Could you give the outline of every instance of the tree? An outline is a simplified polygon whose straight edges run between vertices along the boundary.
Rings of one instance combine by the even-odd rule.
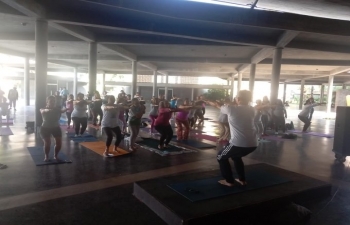
[[[225,98],[225,90],[223,89],[208,89],[208,92],[204,94],[205,98],[209,100],[215,101],[216,100],[220,100]]]

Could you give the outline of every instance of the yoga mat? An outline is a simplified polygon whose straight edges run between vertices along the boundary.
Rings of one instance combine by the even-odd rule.
[[[162,150],[158,150],[159,140],[154,139],[150,138],[142,138],[143,140],[136,143],[137,144],[146,149],[156,153],[162,156],[172,155],[176,155],[186,153],[196,152],[195,150],[185,149],[187,148],[182,148],[179,146],[169,145],[169,148]]]
[[[100,126],[96,126],[92,124],[88,124],[88,127],[95,128],[93,129],[100,130]]]
[[[291,181],[286,178],[280,176],[263,170],[258,170],[256,171],[250,171],[246,173],[246,178],[249,185],[242,186],[237,183],[233,187],[229,187],[219,184],[218,181],[224,179],[221,177],[214,177],[206,179],[195,180],[167,185],[170,188],[192,202],[196,202],[220,197],[239,193],[267,187],[271,186],[286,183]]]
[[[258,140],[259,143],[269,143],[270,141],[263,139]],[[278,138],[282,140],[279,141],[281,141],[283,140],[280,138]]]
[[[6,120],[8,119],[2,119],[1,125],[13,125],[13,119],[9,119],[9,121]]]
[[[175,142],[183,144],[189,146],[200,149],[210,148],[214,148],[217,146],[209,144],[202,142],[192,139],[186,140],[181,140],[179,141],[175,139],[177,138],[173,138],[172,141],[176,141]]]
[[[208,118],[204,118],[204,120],[208,120],[208,121],[213,119]]]
[[[315,132],[303,132],[299,130],[290,130],[289,132],[295,133],[299,133],[313,136],[323,137],[330,138],[334,138],[334,135],[326,134],[319,133]]]
[[[58,155],[58,157],[60,160],[61,161],[57,161],[53,159],[54,153],[54,147],[52,146],[50,150],[50,154],[49,155],[50,161],[46,162],[42,161],[44,160],[44,151],[43,147],[29,147],[27,148],[34,162],[37,166],[47,165],[60,164],[68,163],[72,163],[72,162],[65,154],[60,151]]]
[[[6,136],[13,135],[13,133],[9,127],[0,127],[0,136]]]
[[[84,134],[80,137],[74,137],[75,134],[73,133],[67,133],[67,135],[70,139],[76,143],[87,142],[94,142],[98,141],[98,139],[92,135],[88,134]]]
[[[105,150],[105,142],[99,141],[95,142],[81,142],[80,145],[81,145],[88,149],[93,151],[98,154],[102,156],[104,156],[103,154]],[[130,152],[118,147],[118,152],[113,152],[114,146],[112,145],[109,152],[111,156],[109,157],[116,157],[128,154],[132,153]]]

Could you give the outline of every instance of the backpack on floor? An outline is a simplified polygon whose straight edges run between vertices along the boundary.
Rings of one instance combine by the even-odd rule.
[[[294,125],[292,121],[290,123],[286,123],[285,126],[287,130],[294,130]]]
[[[286,134],[283,134],[282,137],[284,139],[296,139],[297,137],[297,135],[290,133]]]

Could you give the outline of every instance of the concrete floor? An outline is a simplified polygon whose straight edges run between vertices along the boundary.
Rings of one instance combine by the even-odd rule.
[[[10,127],[14,135],[0,137],[0,162],[9,167],[0,170],[0,224],[8,225],[15,224],[154,224],[165,224],[158,216],[132,196],[132,183],[139,180],[148,179],[174,174],[192,172],[218,168],[216,157],[217,149],[200,150],[194,153],[163,157],[144,149],[140,149],[137,153],[127,157],[107,159],[70,141],[63,134],[63,147],[62,151],[72,159],[73,163],[69,164],[36,167],[26,147],[33,146],[42,146],[41,140],[36,140],[33,133],[27,134],[25,128],[25,121],[33,120],[33,106],[19,108],[17,112],[12,112],[14,120],[14,125]],[[266,143],[261,143],[256,151],[245,158],[245,163],[250,164],[262,162],[329,182],[333,183],[333,197],[303,203],[314,212],[310,224],[350,224],[349,210],[350,206],[350,194],[349,159],[344,163],[335,162],[332,151],[333,139],[299,134],[298,140],[273,141]],[[323,133],[334,134],[334,120],[326,120],[327,115],[322,111],[315,111],[312,123],[311,130]],[[291,107],[288,111],[289,117],[299,129],[302,125],[297,118],[298,111]],[[217,133],[217,127],[211,121],[205,121],[204,131],[211,135]],[[219,111],[208,106],[206,117],[216,119]]]

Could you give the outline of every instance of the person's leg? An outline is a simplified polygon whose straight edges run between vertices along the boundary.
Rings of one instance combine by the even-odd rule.
[[[71,120],[71,112],[66,112],[67,120],[68,130],[70,128]]]
[[[167,136],[166,137],[166,133],[164,129],[164,126],[160,125],[156,125],[158,126],[155,126],[155,128],[159,133],[161,135],[160,137],[159,144],[158,148],[161,149],[163,149],[164,146],[164,142]]]
[[[100,109],[98,110],[99,120],[99,126],[101,126],[102,119],[103,117],[103,113],[102,109]]]
[[[55,127],[57,128],[52,128],[52,136],[53,136],[55,140],[54,153],[54,158],[55,160],[59,160],[59,158],[57,157],[60,150],[61,150],[62,142],[62,132],[60,127]]]
[[[84,118],[80,118],[81,127],[80,134],[83,135],[86,130],[87,126],[87,117],[82,117]]]
[[[79,135],[80,125],[80,119],[76,117],[74,117],[72,118],[73,122],[75,131],[75,135]]]
[[[205,107],[202,107],[202,113],[204,117],[206,111]]]
[[[306,131],[310,124],[310,123],[307,117],[302,116],[298,115],[298,117],[303,123],[304,121],[304,126],[302,131],[305,132]]]
[[[114,146],[114,151],[118,151],[118,149],[117,148],[122,140],[122,136],[120,127],[119,126],[114,128],[111,130],[115,133],[116,137],[116,140]]]
[[[9,99],[9,104],[11,110],[12,106],[13,101]]]
[[[16,110],[16,100],[13,100],[13,105],[15,112]]]
[[[51,143],[51,137],[45,137],[44,139],[43,137],[44,145],[44,153],[45,155],[44,160],[45,162],[49,161],[49,155]]]
[[[220,184],[228,186],[234,186],[234,180],[231,168],[229,161],[229,159],[231,156],[230,154],[232,150],[235,147],[231,144],[230,144],[226,146],[218,153],[217,158],[222,176],[225,179],[219,181]]]
[[[129,126],[130,130],[130,147],[134,150],[136,150],[135,142],[138,134],[139,126],[140,125],[131,125]]]
[[[282,116],[281,118],[280,116],[280,126],[284,134],[286,132],[285,119],[286,118]]]
[[[106,139],[106,143],[105,146],[106,144],[105,152],[102,154],[107,157],[109,156],[108,153],[109,155],[109,150],[113,137],[112,128],[108,127],[104,127],[103,130],[107,137]]]
[[[223,137],[225,133],[225,127],[223,123],[219,122],[219,129],[220,133],[219,134],[218,141],[224,140],[223,139]]]
[[[268,122],[268,116],[266,115],[262,115],[261,119],[263,124],[263,135],[266,135],[267,126]]]
[[[224,123],[225,133],[222,139],[223,140],[227,140],[227,142],[230,138],[230,130],[229,123]]]
[[[151,128],[150,133],[153,133],[154,129],[154,124],[155,120],[157,117],[153,115],[150,115],[149,117],[151,120]]]
[[[96,124],[97,120],[98,112],[94,109],[91,110],[92,116],[92,122],[94,126],[98,125]]]
[[[244,164],[242,158],[243,157],[253,152],[256,148],[257,147],[247,147],[249,148],[241,147],[235,147],[235,148],[231,155],[233,156],[231,158],[234,162],[234,166],[236,171],[238,175],[238,179],[235,180],[242,185],[246,185],[247,184],[246,182],[245,175]]]
[[[181,121],[176,119],[177,131],[177,140],[183,140],[183,129]]]
[[[165,143],[165,147],[169,147],[168,146],[173,136],[173,130],[171,126],[169,125],[168,124],[165,128],[166,138]]]
[[[182,124],[184,128],[183,138],[184,140],[188,140],[189,134],[189,130],[190,130],[188,121],[186,120],[181,122],[183,123]]]
[[[273,116],[273,122],[276,134],[277,132],[278,134],[279,126],[279,117],[277,116]]]

